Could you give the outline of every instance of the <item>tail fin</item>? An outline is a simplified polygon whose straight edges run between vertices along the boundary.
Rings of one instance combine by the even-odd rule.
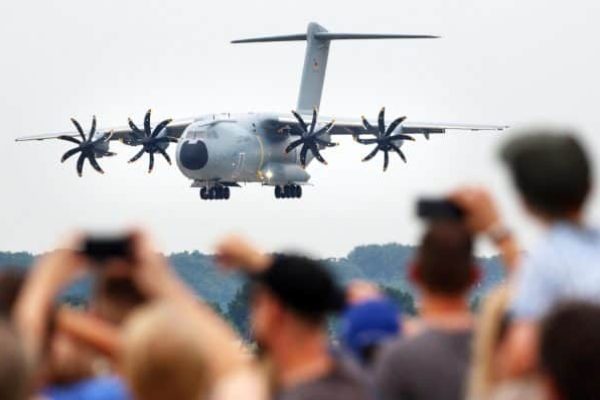
[[[280,36],[262,37],[249,39],[235,40],[231,43],[251,43],[268,42],[291,41],[307,41],[306,51],[299,96],[297,106],[298,112],[310,112],[314,108],[319,108],[323,89],[329,49],[330,40],[373,39],[429,39],[438,38],[438,36],[422,35],[380,34],[367,34],[335,33],[329,32],[323,27],[316,23],[312,22],[308,26],[306,34],[297,34]]]

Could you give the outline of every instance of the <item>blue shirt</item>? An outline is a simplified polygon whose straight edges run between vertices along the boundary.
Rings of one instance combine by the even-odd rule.
[[[518,319],[538,320],[546,314],[554,304],[563,300],[581,300],[593,302],[600,304],[600,232],[594,229],[563,223],[553,225],[539,243],[525,259],[517,274],[516,285],[516,291],[510,309],[512,316]]]
[[[42,395],[46,398],[53,400],[129,400],[133,398],[120,378],[113,376],[108,376],[89,379],[74,383],[69,385],[59,386],[51,386],[42,391]]]

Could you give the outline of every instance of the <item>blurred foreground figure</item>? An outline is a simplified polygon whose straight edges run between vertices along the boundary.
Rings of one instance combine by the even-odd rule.
[[[600,303],[600,231],[587,226],[584,216],[586,202],[592,189],[592,168],[583,146],[571,132],[543,130],[526,134],[508,144],[503,151],[503,157],[510,169],[515,184],[529,214],[544,226],[546,230],[538,245],[532,248],[517,272],[514,297],[510,306],[513,322],[508,334],[511,372],[516,376],[532,371],[536,365],[537,322],[559,301],[567,299],[577,299]]]
[[[469,366],[473,319],[469,309],[468,294],[471,287],[478,279],[479,272],[474,263],[472,236],[462,221],[440,220],[431,222],[422,240],[415,262],[411,270],[411,278],[420,295],[420,318],[412,330],[414,334],[404,337],[383,350],[376,369],[376,384],[382,400],[424,399],[464,399],[466,378]]]
[[[330,349],[326,320],[329,315],[342,309],[345,295],[324,267],[315,261],[304,257],[285,255],[271,256],[261,253],[242,240],[232,237],[222,242],[217,249],[218,260],[227,267],[240,269],[249,275],[253,283],[251,299],[251,330],[259,349],[272,365],[272,371],[275,389],[274,398],[281,400],[309,399],[314,400],[366,400],[371,398],[359,368],[342,357],[333,355]]]
[[[86,380],[83,376],[70,384],[67,392],[57,385],[43,392],[44,397],[85,400],[129,398],[129,391],[122,386],[124,381],[131,390],[133,398],[140,400],[170,399],[191,400],[206,398],[217,400],[232,400],[242,398],[266,400],[266,386],[258,373],[241,351],[239,340],[229,326],[193,293],[176,275],[163,256],[156,252],[142,232],[133,232],[131,236],[130,253],[118,262],[127,261],[127,277],[116,278],[118,290],[111,284],[102,286],[103,290],[91,313],[59,308],[55,320],[57,333],[104,354],[119,374],[108,378],[117,381],[117,386],[103,379]],[[87,272],[94,261],[78,249],[82,247],[77,242],[42,257],[34,267],[23,289],[15,309],[15,321],[37,379],[43,386],[45,363],[44,346],[48,339],[48,316],[52,312],[54,299],[70,283]],[[126,287],[136,287],[135,292],[127,292]]]
[[[540,361],[545,380],[548,384],[549,400],[590,400],[600,398],[600,306],[595,304],[576,302],[562,304],[552,311],[542,323],[541,332]]]
[[[340,321],[342,332],[341,336],[342,344],[360,363],[364,367],[366,372],[370,373],[379,352],[386,343],[396,338],[400,332],[400,314],[396,305],[389,299],[373,284],[363,281],[357,281],[350,284],[347,291],[348,306],[342,315]]]
[[[27,367],[24,349],[12,329],[6,321],[0,320],[0,399],[5,400],[26,400],[29,396],[30,385]]]

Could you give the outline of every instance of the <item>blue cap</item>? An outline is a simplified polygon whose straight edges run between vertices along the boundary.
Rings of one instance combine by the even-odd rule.
[[[344,347],[353,353],[357,358],[361,359],[363,350],[368,347],[397,336],[401,328],[399,311],[396,305],[386,297],[362,302],[352,305],[346,309],[342,316],[342,340]]]

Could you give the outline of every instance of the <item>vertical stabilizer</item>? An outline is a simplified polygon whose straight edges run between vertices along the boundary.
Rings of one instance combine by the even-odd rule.
[[[307,33],[306,37],[307,43],[301,82],[297,106],[298,112],[310,112],[315,108],[319,108],[322,95],[328,56],[330,41],[326,39],[318,39],[315,34],[328,31],[318,24],[313,22],[308,25]]]

